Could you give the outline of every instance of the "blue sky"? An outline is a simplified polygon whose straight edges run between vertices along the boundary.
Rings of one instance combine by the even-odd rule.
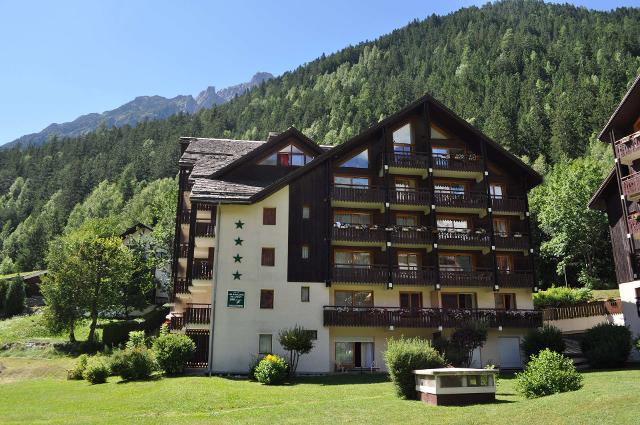
[[[0,0],[0,145],[26,133],[39,131],[51,122],[69,121],[82,114],[113,109],[137,96],[155,94],[171,97],[181,94],[196,94],[210,84],[220,88],[248,80],[256,71],[268,71],[277,75],[326,53],[331,53],[347,45],[373,39],[403,25],[416,18],[422,19],[433,13],[442,15],[471,4],[482,5],[485,1],[449,0],[445,2],[409,0],[377,1],[324,0],[320,2],[292,1],[184,1],[156,0],[58,1]],[[640,6],[640,0],[575,0],[575,4],[602,10],[623,6]]]

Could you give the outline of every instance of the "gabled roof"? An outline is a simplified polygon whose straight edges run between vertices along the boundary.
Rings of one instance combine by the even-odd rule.
[[[192,178],[198,176],[204,177],[212,174],[266,143],[263,141],[252,141],[216,138],[206,138],[180,137],[180,143],[189,142],[179,161],[179,165],[193,167],[191,174]]]
[[[587,204],[588,208],[601,210],[606,212],[606,206],[604,202],[603,196],[608,190],[612,189],[612,186],[615,182],[615,178],[616,170],[614,166],[608,175],[596,191]],[[617,186],[616,189],[617,192]]]
[[[637,119],[640,112],[640,75],[638,75],[621,101],[598,136],[601,141],[609,142],[608,134],[611,129],[615,127],[632,125],[634,120]]]
[[[285,176],[257,191],[248,197],[250,191],[258,187],[248,185],[253,188],[243,192],[242,199],[235,197],[227,199],[215,198],[219,201],[251,203],[256,202],[268,196],[283,187],[290,182],[308,172],[331,158],[355,148],[360,143],[366,140],[382,129],[407,115],[426,102],[443,114],[455,121],[476,137],[483,139],[490,148],[510,162],[517,168],[521,169],[527,177],[528,189],[542,183],[542,176],[535,171],[521,160],[467,122],[430,95],[426,94],[399,111],[391,115],[352,138],[334,148],[326,150],[318,146],[296,129],[292,127],[278,136],[279,140],[290,132],[298,137],[303,137],[305,141],[312,145],[320,155],[304,166],[293,171]],[[211,177],[222,176],[233,167],[258,156],[268,150],[266,143],[248,153],[248,158],[241,158],[231,162],[217,170]],[[212,199],[206,197],[205,183],[200,183],[198,188],[199,198],[204,201]],[[232,184],[219,179],[215,184],[216,190],[223,190],[226,184]],[[231,190],[231,186],[226,186]],[[272,140],[268,142],[269,146]]]

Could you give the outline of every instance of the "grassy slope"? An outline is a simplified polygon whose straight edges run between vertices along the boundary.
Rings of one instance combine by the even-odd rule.
[[[604,300],[612,298],[618,298],[620,297],[620,293],[618,289],[616,288],[617,289],[595,290],[593,291],[593,295],[594,299],[604,299]]]
[[[585,374],[585,387],[578,392],[561,394],[534,400],[524,400],[515,394],[512,379],[500,379],[497,404],[464,407],[430,407],[415,401],[402,401],[394,396],[391,384],[379,376],[349,376],[301,378],[295,386],[267,387],[253,382],[200,377],[165,378],[158,381],[119,384],[119,378],[111,378],[107,384],[92,386],[83,381],[65,381],[63,370],[68,365],[69,359],[43,360],[2,358],[5,369],[0,375],[0,417],[3,423],[154,423],[279,423],[356,423],[379,424],[402,423],[475,424],[634,424],[640,414],[637,395],[640,391],[640,370],[610,371]],[[46,371],[45,377],[35,379],[39,371]]]

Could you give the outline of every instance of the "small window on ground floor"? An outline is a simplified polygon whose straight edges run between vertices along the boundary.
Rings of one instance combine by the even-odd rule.
[[[306,286],[302,286],[301,289],[301,302],[309,302],[310,300],[310,287]]]
[[[272,352],[272,335],[270,334],[259,334],[259,348],[258,353],[261,354],[271,354]]]

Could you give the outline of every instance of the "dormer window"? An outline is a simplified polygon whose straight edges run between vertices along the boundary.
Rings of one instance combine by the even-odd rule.
[[[340,167],[357,168],[368,168],[368,150],[367,148],[339,165]]]
[[[272,154],[259,162],[259,165],[284,166],[282,167],[297,166],[304,166],[315,158],[314,157],[305,153],[294,145],[289,145],[279,151]]]

